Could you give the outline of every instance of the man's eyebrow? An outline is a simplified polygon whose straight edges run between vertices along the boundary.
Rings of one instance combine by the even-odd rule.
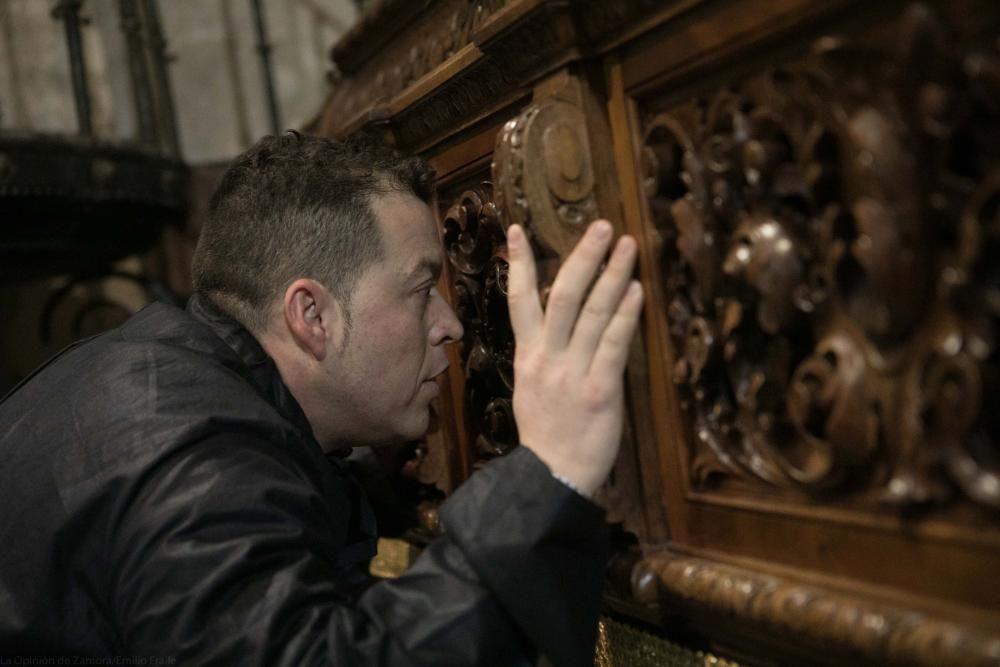
[[[408,272],[407,277],[407,281],[414,279],[424,273],[429,272],[435,281],[440,277],[443,267],[440,259],[425,258],[421,259],[413,269]]]

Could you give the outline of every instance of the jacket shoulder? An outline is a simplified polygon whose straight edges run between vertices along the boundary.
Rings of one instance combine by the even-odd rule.
[[[11,441],[45,440],[53,446],[79,447],[93,454],[128,450],[130,458],[145,450],[202,437],[212,432],[229,430],[283,440],[296,435],[294,427],[255,389],[240,358],[209,327],[178,308],[156,304],[141,311],[122,326],[64,352],[0,405],[0,426],[6,433],[4,449],[21,447]]]

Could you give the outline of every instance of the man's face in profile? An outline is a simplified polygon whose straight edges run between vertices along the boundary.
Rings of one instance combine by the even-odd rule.
[[[421,438],[429,427],[429,402],[439,393],[433,378],[442,373],[448,365],[444,344],[462,338],[462,327],[450,306],[444,300],[436,287],[443,263],[443,253],[432,210],[411,193],[394,192],[372,198],[372,208],[381,232],[385,257],[367,269],[358,282],[350,304],[351,330],[342,350],[327,358],[336,396],[353,423],[335,425],[338,430],[348,428],[357,444],[388,444]]]

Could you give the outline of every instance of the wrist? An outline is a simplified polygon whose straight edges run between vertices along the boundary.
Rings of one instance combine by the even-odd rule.
[[[586,493],[572,482],[568,479],[554,472],[552,472],[553,477],[573,491],[584,498],[591,499],[591,494]]]
[[[584,469],[580,466],[578,461],[572,462],[552,456],[549,453],[526,444],[521,445],[531,450],[546,466],[554,477],[574,491],[588,499],[592,498],[603,482],[603,478],[598,479],[592,471]]]

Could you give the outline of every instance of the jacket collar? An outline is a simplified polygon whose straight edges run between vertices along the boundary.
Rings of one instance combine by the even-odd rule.
[[[242,363],[243,374],[263,397],[269,402],[290,422],[315,442],[313,431],[301,407],[284,382],[276,365],[250,331],[226,314],[206,297],[196,294],[187,303],[187,310],[190,315],[210,328],[232,350]],[[330,454],[334,458],[343,458],[350,454],[350,448]]]

